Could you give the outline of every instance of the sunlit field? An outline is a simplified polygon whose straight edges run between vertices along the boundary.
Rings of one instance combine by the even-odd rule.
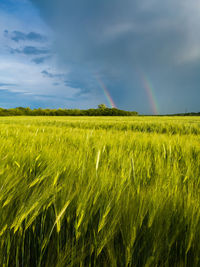
[[[96,267],[153,266],[200,266],[200,117],[0,117],[0,266],[7,267],[26,267],[92,266]]]

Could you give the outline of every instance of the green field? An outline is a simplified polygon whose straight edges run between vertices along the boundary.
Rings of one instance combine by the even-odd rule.
[[[0,266],[7,267],[29,267],[92,266],[96,267],[151,266],[200,266],[200,117],[0,117]]]

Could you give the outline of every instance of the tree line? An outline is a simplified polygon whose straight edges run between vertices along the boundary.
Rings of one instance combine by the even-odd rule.
[[[0,108],[0,116],[134,116],[138,115],[138,112],[134,111],[126,111],[115,108],[110,108],[99,105],[100,106],[96,109],[89,109],[85,110],[75,109],[40,109],[42,108],[34,109],[30,109],[29,107],[23,108],[25,107],[19,107],[8,109],[6,109]]]
[[[167,116],[200,116],[200,112],[190,112],[186,113],[181,113],[166,115]]]

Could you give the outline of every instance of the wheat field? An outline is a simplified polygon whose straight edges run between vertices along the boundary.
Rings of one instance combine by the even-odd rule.
[[[39,267],[86,266],[103,267],[134,266],[132,267],[149,266],[200,266],[200,117],[136,117],[0,117],[0,266],[7,267]]]

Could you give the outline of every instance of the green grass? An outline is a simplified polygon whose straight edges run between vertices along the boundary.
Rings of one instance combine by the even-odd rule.
[[[0,266],[22,267],[43,266],[47,267],[74,266],[114,266],[200,266],[200,117],[192,117],[78,117],[5,117],[0,119]]]

